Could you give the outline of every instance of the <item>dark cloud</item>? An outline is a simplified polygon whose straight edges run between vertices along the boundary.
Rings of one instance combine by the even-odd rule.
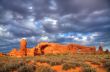
[[[22,37],[23,37],[27,38],[28,42],[28,47],[32,47],[41,41],[45,41],[63,43],[67,43],[71,42],[87,45],[93,45],[97,46],[101,43],[99,42],[104,42],[105,46],[105,48],[108,48],[110,43],[110,33],[109,35],[110,27],[110,1],[108,0],[9,0],[0,0],[0,49],[2,52],[4,48],[6,52],[7,51],[15,47],[19,48],[19,42]]]

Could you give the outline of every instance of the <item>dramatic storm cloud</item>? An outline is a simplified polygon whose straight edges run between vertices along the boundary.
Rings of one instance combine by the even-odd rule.
[[[93,46],[94,46],[98,47],[100,43],[103,43],[105,49],[109,49],[110,45],[110,1],[108,0],[9,0],[0,0],[0,51],[2,52],[6,52],[13,48],[19,48],[19,42],[21,38],[27,38],[28,42],[28,47],[32,47],[39,43],[39,42],[46,41],[50,42],[67,43],[76,43],[84,45]]]

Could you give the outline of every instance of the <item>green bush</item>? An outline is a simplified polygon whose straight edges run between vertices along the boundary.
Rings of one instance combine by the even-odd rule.
[[[107,61],[103,63],[103,65],[105,68],[109,68],[110,66],[110,61]]]
[[[80,66],[80,64],[78,63],[64,63],[62,68],[63,70],[67,70],[73,68]]]
[[[38,66],[36,70],[36,72],[56,72],[56,71],[47,66]]]
[[[87,67],[83,68],[82,72],[96,72],[96,69],[90,67]]]
[[[110,59],[110,55],[106,55],[105,58],[106,59]]]
[[[110,60],[109,62],[108,60],[103,63],[104,68],[106,68],[107,72],[110,72]]]
[[[8,63],[4,64],[1,68],[0,66],[0,72],[9,72],[17,69],[18,67],[19,69],[19,64],[17,63]]]
[[[37,59],[37,62],[43,63],[47,63],[50,62],[46,59],[40,58],[42,59]]]
[[[83,63],[81,65],[83,68],[90,67],[90,65]]]
[[[36,69],[37,68],[33,65],[25,65],[20,67],[19,66],[18,72],[34,72]]]
[[[55,61],[51,61],[48,63],[52,66],[59,65],[61,65],[61,62]]]

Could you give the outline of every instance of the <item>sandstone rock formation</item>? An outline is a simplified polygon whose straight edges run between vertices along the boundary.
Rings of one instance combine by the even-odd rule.
[[[27,47],[27,42],[25,38],[22,38],[20,42],[20,52],[19,52],[21,56],[26,56],[27,54],[27,49],[26,45]]]
[[[16,48],[12,49],[8,54],[10,56],[16,56],[18,53]]]
[[[100,44],[98,51],[97,52],[97,53],[102,54],[104,53],[103,48]]]
[[[2,53],[0,53],[0,57],[4,56],[4,54]]]
[[[27,48],[27,56],[36,56],[37,54],[37,49],[35,48]]]
[[[20,48],[17,52],[17,49],[15,48],[11,50],[8,54],[10,56],[15,56],[19,57],[28,56],[36,56],[38,53],[38,49],[34,48],[36,47],[32,48],[27,48],[27,40],[23,38],[20,40]]]
[[[77,44],[72,44],[74,43],[68,44],[61,44],[57,43],[43,42],[39,43],[39,44],[32,48],[27,48],[27,40],[25,39],[21,39],[20,44],[20,49],[18,50],[15,48],[11,50],[8,54],[10,56],[16,56],[20,57],[27,56],[33,56],[47,54],[58,54],[71,53],[75,54],[76,53],[97,53],[95,52],[99,53],[100,54],[104,52],[102,46],[99,46],[99,47],[98,51],[96,51],[96,47],[92,46],[85,46]],[[108,53],[110,51],[106,50],[105,53]]]
[[[54,54],[68,53],[95,53],[96,52],[96,48],[95,47],[91,47],[83,46],[76,44],[70,44],[66,45],[55,43],[42,42],[35,47],[37,48],[39,52],[37,53],[42,54],[51,54],[49,53]]]
[[[109,50],[107,48],[105,52],[107,54],[109,54]]]

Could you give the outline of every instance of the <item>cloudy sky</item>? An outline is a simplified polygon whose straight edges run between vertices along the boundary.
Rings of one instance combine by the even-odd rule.
[[[19,48],[19,42],[21,38],[27,38],[28,42],[28,47],[32,47],[36,45],[38,43],[42,41],[54,42],[63,43],[76,43],[89,46],[99,46],[100,43],[103,44],[103,45],[105,49],[110,48],[110,0],[0,0],[0,52],[6,52],[12,49],[13,48]]]

